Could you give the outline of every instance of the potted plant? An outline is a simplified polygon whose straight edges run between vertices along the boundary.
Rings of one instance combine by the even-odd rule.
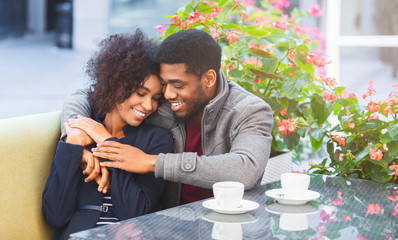
[[[265,101],[272,107],[274,115],[272,153],[277,153],[282,151],[298,149],[300,140],[307,140],[315,153],[326,141],[331,163],[327,168],[325,160],[322,164],[312,165],[311,170],[316,173],[331,174],[383,181],[395,181],[391,174],[395,164],[395,155],[398,150],[398,124],[396,127],[396,102],[393,97],[387,102],[379,104],[379,109],[389,120],[374,119],[374,110],[358,104],[358,100],[354,94],[348,94],[344,87],[338,86],[336,80],[326,76],[325,66],[330,62],[322,52],[325,46],[325,42],[319,30],[303,26],[302,19],[309,16],[319,16],[322,10],[316,3],[308,11],[293,9],[289,14],[282,12],[290,3],[286,0],[264,0],[257,4],[254,0],[224,0],[214,1],[192,0],[185,7],[178,10],[175,15],[168,16],[170,23],[156,26],[163,38],[183,29],[195,28],[205,30],[222,46],[222,68],[228,79],[235,81],[245,88]],[[377,155],[379,150],[385,153],[388,148],[388,154],[383,155],[382,160],[373,160],[373,150]],[[331,124],[330,119],[338,118],[338,124]]]

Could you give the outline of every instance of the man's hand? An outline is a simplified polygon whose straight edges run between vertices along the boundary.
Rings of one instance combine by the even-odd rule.
[[[139,149],[129,145],[116,142],[112,141],[106,141],[101,143],[97,144],[97,147],[92,149],[94,156],[103,158],[111,160],[111,162],[101,162],[100,165],[103,166],[117,168],[130,172],[137,173],[143,173],[154,172],[155,168],[156,159],[157,155],[150,155],[145,153]]]
[[[90,118],[83,117],[79,115],[77,119],[69,119],[68,121],[69,127],[73,128],[77,128],[82,130],[86,133],[97,143],[101,142],[113,136],[106,130],[106,128],[102,124]]]
[[[94,143],[93,139],[89,138],[91,137],[87,135],[87,133],[82,130],[78,128],[71,128],[68,123],[64,123],[65,130],[67,134],[66,142],[68,143],[80,145],[85,146],[89,145],[93,143]]]
[[[109,187],[109,173],[106,167],[100,167],[100,162],[98,158],[94,156],[91,152],[84,148],[80,167],[83,171],[83,174],[89,175],[87,176],[89,177],[85,178],[85,182],[89,182],[95,179],[95,180],[99,186],[97,191],[101,192],[106,193]]]

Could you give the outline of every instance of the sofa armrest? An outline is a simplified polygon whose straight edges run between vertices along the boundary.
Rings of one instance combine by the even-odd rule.
[[[0,219],[0,239],[50,239],[52,235],[53,231],[43,220],[41,208],[42,204],[42,194],[50,169],[56,146],[60,136],[60,112],[47,113],[6,119],[0,119],[0,157],[1,161],[0,174],[1,199],[0,210],[2,216]]]

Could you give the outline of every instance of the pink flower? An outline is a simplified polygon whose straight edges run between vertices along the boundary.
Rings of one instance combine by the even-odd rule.
[[[383,158],[383,154],[381,150],[379,149],[374,149],[369,145],[370,152],[369,153],[370,159],[374,160],[379,161]]]
[[[396,216],[398,213],[398,203],[397,203],[394,208],[394,213],[391,214],[394,216]]]
[[[369,102],[368,105],[368,111],[372,113],[377,112],[381,113],[380,112],[380,108],[379,104],[378,104],[374,102]]]
[[[391,175],[395,175],[394,180],[395,181],[397,179],[398,175],[398,165],[391,165],[390,164],[389,169],[395,172],[388,174]]]
[[[185,25],[183,21],[180,21],[178,25],[179,29],[182,30],[180,29],[185,29]]]
[[[165,29],[166,25],[167,24],[160,24],[162,25],[158,25],[152,28],[157,29],[159,34],[162,34],[164,29]]]
[[[178,17],[176,16],[175,16],[171,18],[171,23],[176,23],[178,21]]]
[[[281,30],[286,31],[288,26],[289,26],[292,24],[287,21],[288,17],[288,15],[286,14],[282,14],[280,19],[279,19],[274,22],[270,23],[270,27],[276,28],[279,29],[283,29]]]
[[[210,33],[213,38],[218,38],[220,34],[219,30],[218,32],[217,29],[213,27],[209,27],[209,29]]]
[[[280,132],[284,135],[285,135],[289,134],[293,132],[295,133],[296,125],[296,120],[292,118],[293,119],[284,119],[281,121],[278,120],[277,123],[277,130]]]
[[[358,233],[357,240],[368,240],[368,238],[365,238],[363,237],[359,234]]]
[[[234,30],[232,31],[227,34],[227,39],[229,40],[229,44],[231,44],[235,42],[237,40],[238,40],[240,35],[243,35],[243,33],[238,32],[240,31]]]
[[[213,18],[218,16],[219,12],[219,9],[216,7],[214,7],[212,11],[209,15],[209,19],[213,19]]]
[[[368,117],[368,121],[372,120],[373,119],[379,119],[379,115],[377,113],[373,113]]]
[[[373,83],[372,79],[369,79],[368,82],[368,87],[367,91],[363,94],[363,98],[364,100],[367,96],[371,96],[377,93],[376,92],[376,91],[373,87]]]
[[[286,109],[282,109],[280,112],[281,116],[282,116],[286,115],[287,111]]]
[[[256,83],[258,83],[262,82],[262,79],[261,78],[257,78],[256,81]]]
[[[310,7],[308,10],[309,14],[313,16],[318,17],[322,16],[323,9],[319,6],[318,2],[317,2],[311,6]]]
[[[348,123],[347,126],[348,128],[353,129],[355,128],[355,124],[353,123]]]
[[[341,163],[343,160],[344,154],[341,154],[340,152],[338,159]]]
[[[289,51],[287,57],[290,61],[292,61],[298,58],[296,56],[294,52],[294,51]]]
[[[328,87],[332,89],[336,87],[337,86],[337,82],[335,78],[332,78],[328,77],[326,78],[322,78],[322,80]]]
[[[270,1],[272,5],[273,5],[275,9],[279,10],[283,10],[283,8],[285,8],[289,7],[290,3],[288,0],[272,0]]]
[[[380,213],[381,209],[380,205],[376,204],[369,204],[367,208],[367,212],[365,216],[366,218],[368,215],[369,214],[376,214]]]
[[[339,142],[337,143],[341,146],[345,146],[346,145],[345,138],[338,135],[334,135],[332,138],[337,141]]]
[[[337,198],[336,200],[332,200],[331,203],[332,206],[338,206],[343,204],[342,192],[341,194],[340,190],[337,194]]]
[[[347,221],[351,221],[351,217],[349,216],[344,216],[343,220],[344,218],[344,221],[349,222]]]
[[[327,99],[332,101],[337,98],[338,98],[337,96],[332,93],[329,93],[329,92],[325,90],[326,91],[324,91],[321,93],[325,96],[324,97],[325,102]]]

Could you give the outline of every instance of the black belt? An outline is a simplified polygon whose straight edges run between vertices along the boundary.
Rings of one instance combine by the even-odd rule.
[[[95,205],[81,205],[83,206],[78,206],[76,209],[77,211],[82,210],[93,210],[103,212],[110,212],[116,215],[116,214],[113,209],[113,208],[103,205],[99,206]]]

